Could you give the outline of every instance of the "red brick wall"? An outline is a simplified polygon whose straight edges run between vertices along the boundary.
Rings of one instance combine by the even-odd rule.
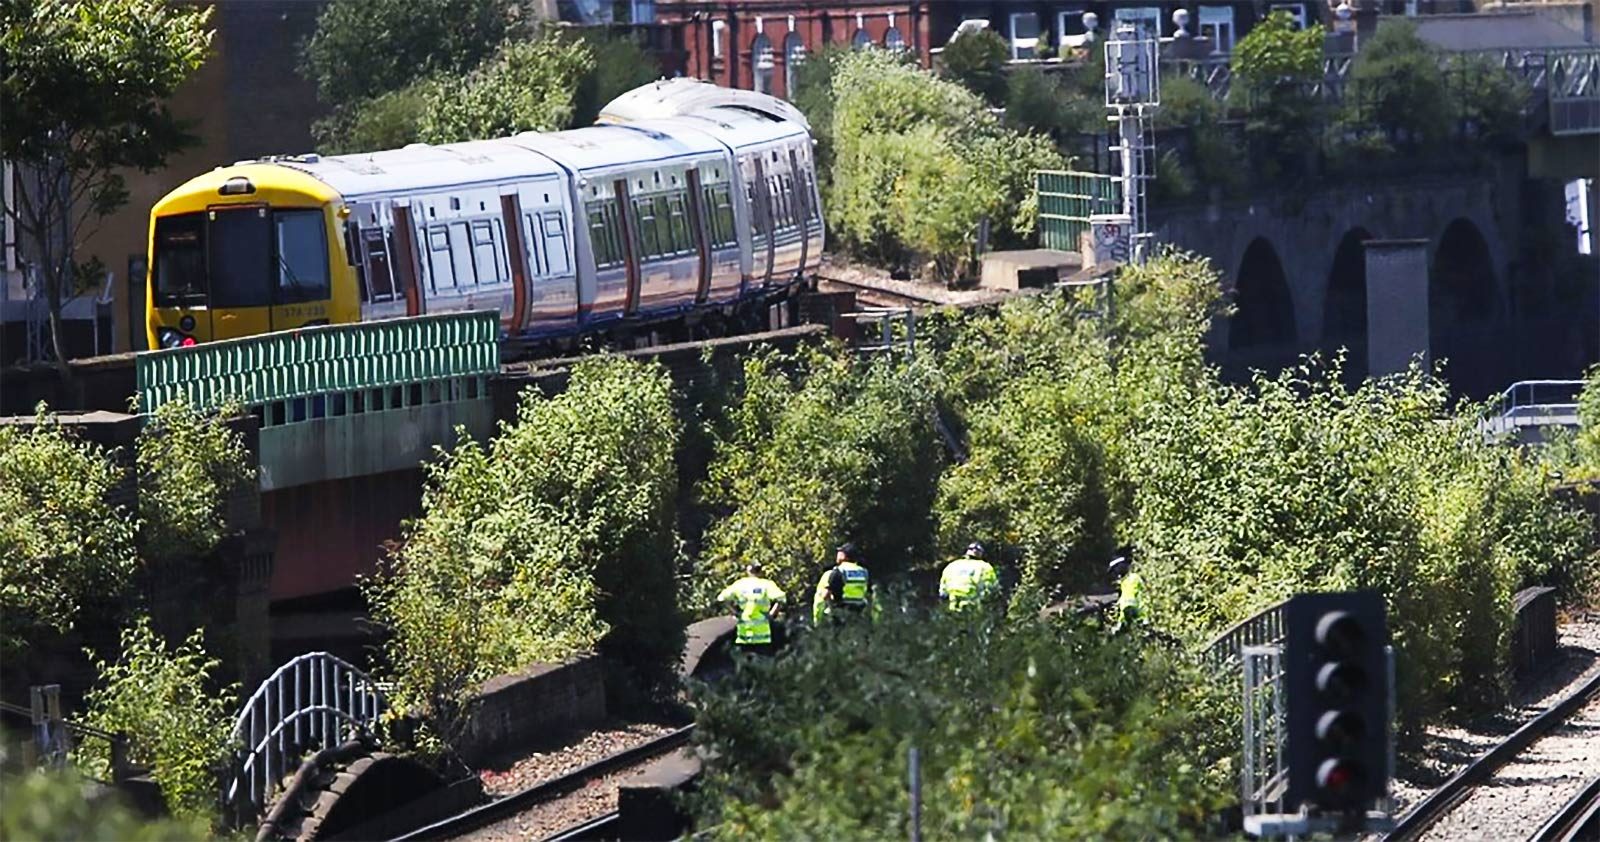
[[[829,44],[850,44],[858,27],[868,33],[875,45],[882,46],[892,23],[899,30],[907,46],[916,51],[923,66],[927,64],[927,17],[922,2],[827,7],[803,6],[785,3],[740,3],[718,8],[658,5],[659,20],[683,25],[683,42],[687,57],[685,74],[725,86],[754,90],[754,42],[759,34],[765,34],[771,45],[773,62],[771,94],[788,97],[786,43],[791,31],[799,37],[809,55]],[[722,56],[716,59],[712,41],[715,20],[726,24],[720,33]]]

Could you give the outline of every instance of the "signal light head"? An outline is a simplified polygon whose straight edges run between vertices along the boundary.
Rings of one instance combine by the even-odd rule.
[[[1360,716],[1346,711],[1331,710],[1323,713],[1318,720],[1315,728],[1317,739],[1329,748],[1336,749],[1356,744],[1366,736],[1366,725]]]
[[[1317,770],[1316,783],[1329,805],[1337,805],[1350,792],[1359,791],[1365,780],[1365,774],[1359,764],[1341,758],[1330,758],[1323,761]]]
[[[1367,690],[1369,682],[1366,672],[1357,665],[1339,661],[1330,661],[1319,668],[1316,678],[1316,686],[1319,692],[1326,700],[1337,703],[1346,701]]]
[[[1315,639],[1317,644],[1332,654],[1341,657],[1351,657],[1358,654],[1365,641],[1365,634],[1359,622],[1348,611],[1329,611],[1318,620],[1315,631]]]

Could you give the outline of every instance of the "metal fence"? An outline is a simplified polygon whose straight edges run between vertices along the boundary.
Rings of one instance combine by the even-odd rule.
[[[1584,380],[1529,380],[1514,383],[1500,394],[1490,405],[1489,411],[1480,425],[1486,434],[1495,435],[1511,433],[1527,427],[1539,428],[1553,426],[1573,427],[1579,423],[1578,410],[1578,397],[1585,385]]]
[[[297,656],[274,672],[245,703],[230,735],[237,748],[224,801],[230,815],[239,823],[259,817],[287,775],[297,769],[301,756],[339,745],[359,735],[370,733],[388,703],[369,675],[325,651]]]
[[[152,413],[168,402],[182,399],[202,408],[212,408],[231,399],[255,406],[301,400],[315,396],[405,387],[426,382],[486,378],[499,370],[499,315],[493,311],[475,311],[344,325],[314,327],[138,354],[135,361],[139,412]],[[312,411],[303,403],[300,418],[311,417]],[[286,409],[283,417],[294,420],[297,414]]]
[[[1281,644],[1284,638],[1284,602],[1278,602],[1239,622],[1217,635],[1203,650],[1203,658],[1209,664],[1220,667],[1241,662],[1243,649],[1247,646],[1264,646]]]
[[[1118,213],[1122,206],[1122,188],[1120,182],[1108,175],[1068,171],[1038,171],[1035,175],[1038,216],[1038,233],[1040,245],[1045,248],[1075,252],[1080,250],[1080,236],[1089,231],[1089,219],[1091,215]]]

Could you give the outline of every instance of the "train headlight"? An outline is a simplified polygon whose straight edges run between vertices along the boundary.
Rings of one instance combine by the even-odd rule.
[[[184,332],[193,332],[196,323],[194,317],[186,314],[179,319],[179,329]]]
[[[192,337],[171,328],[162,327],[157,330],[157,339],[160,348],[165,349],[193,346],[197,341]]]

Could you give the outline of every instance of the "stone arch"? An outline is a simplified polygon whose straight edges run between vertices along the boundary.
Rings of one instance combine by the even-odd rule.
[[[1234,287],[1234,303],[1236,310],[1230,322],[1228,345],[1230,350],[1267,346],[1292,346],[1298,338],[1292,297],[1282,263],[1275,248],[1265,237],[1257,237],[1249,243],[1241,260]]]
[[[1505,362],[1499,331],[1499,291],[1492,250],[1480,227],[1470,218],[1458,217],[1446,224],[1435,247],[1429,269],[1429,345],[1432,359],[1447,361],[1446,376],[1457,391],[1478,397],[1504,386]]]
[[[1325,288],[1320,349],[1330,354],[1342,347],[1348,349],[1345,371],[1351,380],[1358,381],[1367,375],[1367,291],[1365,249],[1364,243],[1374,237],[1365,227],[1357,226],[1346,231],[1339,241],[1330,264]]]

